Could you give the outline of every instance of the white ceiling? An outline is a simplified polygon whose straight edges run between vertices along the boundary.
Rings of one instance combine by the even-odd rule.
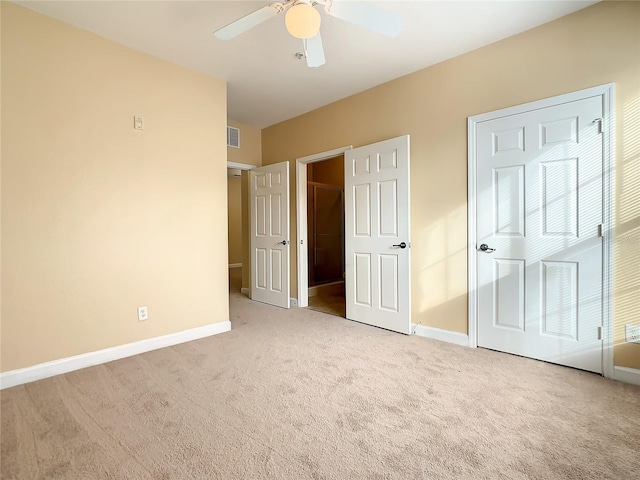
[[[599,0],[415,1],[369,1],[372,6],[398,13],[407,20],[400,37],[392,39],[326,15],[322,12],[321,32],[327,64],[315,69],[308,68],[304,60],[296,60],[295,53],[301,50],[301,41],[290,36],[286,31],[282,14],[229,41],[217,40],[212,33],[217,29],[271,2],[268,1],[161,1],[145,0],[141,1],[17,1],[22,5],[141,51],[228,82],[228,117],[236,121],[262,128],[285,120],[388,81],[526,30],[593,4]]]

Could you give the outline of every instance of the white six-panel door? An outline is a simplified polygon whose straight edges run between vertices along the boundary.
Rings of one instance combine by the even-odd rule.
[[[256,168],[249,172],[250,209],[251,289],[251,299],[289,309],[290,287],[289,281],[290,265],[289,226],[289,162],[282,163]]]
[[[477,221],[478,345],[484,347],[596,372],[602,373],[602,268],[603,248],[600,227],[603,221],[603,151],[600,119],[603,115],[602,96],[589,98],[478,123],[476,133],[477,177]]]
[[[346,315],[348,319],[407,334],[411,332],[410,233],[409,186],[409,135],[346,151],[345,154],[345,241],[346,277]]]

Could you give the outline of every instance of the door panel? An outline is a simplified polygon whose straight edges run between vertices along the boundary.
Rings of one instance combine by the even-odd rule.
[[[289,251],[289,166],[288,161],[258,168],[249,173],[251,216],[251,298],[256,300],[289,309],[289,264],[290,260]]]
[[[494,234],[498,236],[513,237],[519,236],[524,238],[524,219],[525,215],[524,208],[524,168],[522,165],[494,168],[493,188],[495,193],[495,199],[493,204],[494,212]]]
[[[372,325],[408,334],[411,330],[410,277],[409,136],[404,136],[345,152],[345,212],[346,250],[346,306],[347,318]],[[405,248],[400,248],[401,241],[405,243]]]
[[[382,208],[380,209],[379,236],[398,237],[397,192],[397,179],[384,181],[379,183],[379,194],[380,204]]]
[[[380,308],[389,311],[396,313],[398,312],[399,295],[398,288],[398,278],[399,274],[398,269],[398,259],[397,255],[393,255],[381,254],[379,258],[380,262],[380,287]]]
[[[257,288],[262,289],[267,289],[267,284],[266,280],[267,276],[267,253],[265,249],[261,248],[257,248],[255,251],[255,255],[256,257],[254,271],[255,269],[255,283]]]
[[[542,305],[541,314],[542,318],[541,329],[541,334],[565,338],[578,341],[577,328],[577,300],[578,266],[577,262],[542,261]]]
[[[283,290],[281,265],[282,267],[282,251],[279,249],[272,249],[271,252],[271,290],[274,292],[282,292]]]
[[[371,216],[370,209],[371,205],[370,188],[370,184],[354,185],[354,195],[353,195],[355,203],[354,213],[355,229],[352,235],[359,237],[371,237]]]
[[[578,158],[567,159],[541,163],[542,200],[541,204],[542,214],[542,236],[577,237],[578,218],[577,213],[578,200],[577,167]]]
[[[603,161],[602,138],[597,120],[603,116],[601,97],[595,97],[478,123],[476,128],[477,180],[477,245],[485,244],[491,248],[477,252],[478,278],[478,345],[485,347],[602,373],[602,342],[598,335],[602,323],[602,241],[598,228],[603,220],[602,197]]]
[[[281,237],[284,235],[283,228],[283,224],[281,215],[282,213],[282,194],[273,194],[270,198],[271,206],[270,204],[271,220],[271,237]]]
[[[371,255],[366,253],[355,253],[355,273],[354,277],[355,289],[355,303],[361,306],[372,307],[371,294]]]
[[[525,291],[525,281],[524,277],[525,267],[525,261],[520,259],[496,259],[494,263],[494,281],[495,285],[494,296],[494,326],[524,331],[525,321],[524,301]]]

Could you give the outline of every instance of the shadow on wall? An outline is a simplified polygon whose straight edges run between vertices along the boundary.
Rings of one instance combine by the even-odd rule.
[[[614,335],[616,345],[615,360],[616,365],[639,367],[640,363],[640,344],[626,343],[625,338],[625,324],[640,324],[640,121],[640,95],[623,106],[622,121],[624,128],[621,140],[622,158],[618,163],[616,183],[616,227],[614,247],[614,318],[616,319]]]

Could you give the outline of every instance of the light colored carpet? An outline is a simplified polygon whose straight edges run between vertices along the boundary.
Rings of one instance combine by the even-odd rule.
[[[640,479],[640,388],[607,380],[592,374],[480,349],[471,349],[393,333],[304,309],[283,310],[249,301],[234,290],[231,296],[232,332],[5,390],[1,393],[1,479],[404,479]]]

